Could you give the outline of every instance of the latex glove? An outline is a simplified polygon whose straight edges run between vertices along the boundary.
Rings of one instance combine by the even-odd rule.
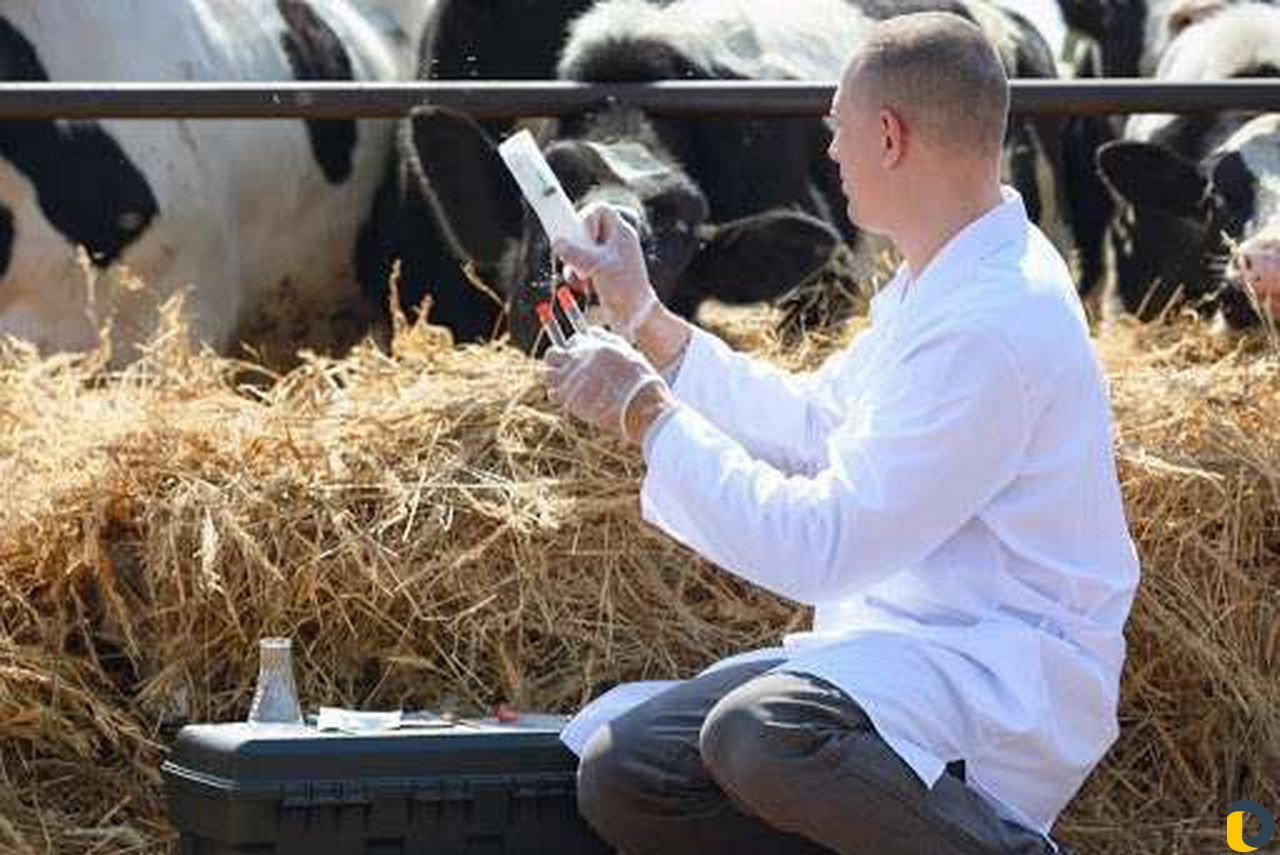
[[[580,212],[586,232],[593,242],[588,245],[562,238],[554,241],[553,250],[571,269],[578,278],[589,280],[608,316],[610,326],[628,341],[634,341],[639,327],[658,304],[657,296],[650,282],[639,237],[634,228],[610,204],[593,203]]]
[[[631,442],[639,442],[643,437],[629,437],[626,426],[627,410],[641,390],[650,385],[656,384],[666,387],[666,383],[643,356],[618,335],[593,326],[587,333],[575,335],[570,341],[568,348],[549,348],[544,358],[546,365],[545,377],[550,397],[572,415]]]

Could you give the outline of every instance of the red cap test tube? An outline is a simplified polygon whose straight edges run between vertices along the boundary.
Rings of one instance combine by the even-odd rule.
[[[570,288],[562,285],[557,292],[558,302],[576,333],[586,333],[589,326],[588,320],[579,307]]]
[[[540,322],[555,346],[562,348],[568,348],[568,342],[555,317],[550,299],[536,304],[536,312]]]

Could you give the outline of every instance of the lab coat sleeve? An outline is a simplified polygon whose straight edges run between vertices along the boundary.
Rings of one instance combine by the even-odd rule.
[[[798,602],[813,604],[846,596],[918,563],[973,517],[1016,476],[1027,442],[1026,396],[1014,356],[995,334],[940,334],[915,346],[886,370],[881,392],[853,410],[828,440],[828,465],[814,475],[788,475],[761,458],[692,407],[682,406],[658,428],[647,447],[648,469],[641,491],[642,516],[715,563],[746,580]]]
[[[826,437],[841,417],[839,403],[831,393],[831,381],[845,359],[851,358],[853,349],[832,356],[817,372],[791,373],[736,352],[710,333],[694,328],[673,387],[674,394],[753,455],[788,473],[814,473],[825,465]]]

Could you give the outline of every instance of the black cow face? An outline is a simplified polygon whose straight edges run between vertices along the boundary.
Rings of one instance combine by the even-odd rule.
[[[681,276],[698,250],[708,215],[707,199],[688,177],[668,160],[660,160],[646,145],[631,141],[603,143],[561,139],[547,148],[545,154],[551,167],[561,179],[570,198],[580,205],[596,201],[610,202],[622,209],[639,232],[652,282],[664,303],[672,304]],[[525,270],[545,269],[551,250],[541,229],[532,229],[526,242],[529,252]]]
[[[718,225],[708,223],[708,204],[700,189],[656,141],[633,138],[590,139],[573,137],[555,140],[544,148],[549,163],[578,207],[598,199],[618,205],[640,233],[652,281],[665,305],[686,316],[692,316],[703,299],[711,296],[729,302],[752,302],[780,295],[818,271],[840,240],[827,224],[802,213],[777,210]],[[538,330],[532,307],[536,287],[552,278],[551,247],[535,218],[524,210],[518,190],[483,130],[464,116],[428,108],[411,119],[415,149],[428,190],[459,255],[495,272],[494,286],[509,300],[512,337],[522,348],[531,349]]]
[[[1257,323],[1257,316],[1231,262],[1233,248],[1246,238],[1245,230],[1255,215],[1259,183],[1238,151],[1217,152],[1198,165],[1160,144],[1121,140],[1104,146],[1097,155],[1100,171],[1122,206],[1112,232],[1119,295],[1126,309],[1147,321],[1161,314],[1178,294],[1205,313],[1221,311],[1226,321],[1236,328]]]

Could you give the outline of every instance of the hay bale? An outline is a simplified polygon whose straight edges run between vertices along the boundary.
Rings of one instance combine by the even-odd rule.
[[[1117,326],[1099,340],[1099,350],[1108,369],[1118,424],[1117,457],[1127,514],[1142,560],[1143,580],[1127,630],[1129,656],[1122,686],[1122,737],[1063,820],[1062,828],[1088,852],[1222,852],[1226,806],[1247,797],[1280,811],[1280,537],[1280,355],[1262,342],[1209,335],[1192,320],[1165,327]]]
[[[471,714],[500,701],[566,711],[618,680],[684,676],[726,653],[770,643],[809,620],[807,611],[735,581],[640,523],[636,496],[641,463],[635,451],[560,417],[544,398],[536,364],[501,346],[453,348],[441,330],[400,324],[390,354],[366,344],[340,360],[310,356],[283,377],[190,348],[174,305],[143,360],[112,374],[101,356],[43,359],[15,345],[0,351],[0,475],[9,488],[0,519],[0,851],[159,852],[168,840],[156,775],[166,739],[185,721],[242,718],[252,695],[258,636],[292,636],[305,705],[449,707]],[[1090,852],[1176,851],[1221,845],[1222,809],[1236,797],[1280,805],[1269,771],[1280,744],[1280,698],[1273,675],[1280,638],[1276,577],[1280,559],[1280,363],[1274,355],[1229,348],[1191,328],[1155,334],[1120,326],[1102,340],[1120,417],[1120,472],[1147,573],[1133,620],[1121,743],[1065,818],[1061,829]],[[736,343],[792,365],[815,364],[842,337],[810,336],[783,353],[772,316],[711,308],[706,321]]]

